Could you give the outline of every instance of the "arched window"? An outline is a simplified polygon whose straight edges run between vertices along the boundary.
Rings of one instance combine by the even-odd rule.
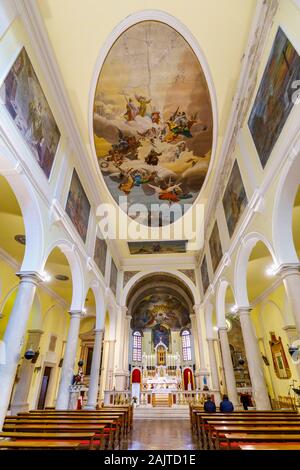
[[[142,359],[142,336],[140,332],[139,331],[135,331],[133,334],[133,357],[132,355],[133,361],[135,361],[140,362]]]
[[[189,330],[183,330],[181,334],[182,346],[182,352],[183,360],[185,361],[189,361],[192,359],[191,348],[191,334]]]

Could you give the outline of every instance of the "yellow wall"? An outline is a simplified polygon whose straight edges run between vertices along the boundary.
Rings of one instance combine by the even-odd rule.
[[[287,396],[288,394],[290,384],[293,379],[299,381],[297,370],[288,351],[289,340],[283,327],[285,324],[284,320],[285,298],[285,293],[284,286],[281,285],[265,299],[263,303],[257,305],[252,312],[252,318],[258,338],[263,337],[263,342],[259,340],[261,352],[268,358],[269,366],[264,365],[265,378],[268,384],[269,392],[272,398],[280,395]],[[270,332],[275,332],[277,339],[280,335],[285,353],[291,372],[291,378],[287,379],[280,379],[276,376],[273,364],[271,350],[269,343],[270,337]]]

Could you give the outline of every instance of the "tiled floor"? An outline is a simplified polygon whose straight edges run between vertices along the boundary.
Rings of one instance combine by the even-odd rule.
[[[126,447],[129,450],[192,450],[199,449],[196,442],[191,433],[190,425],[190,421],[185,419],[177,420],[141,420],[143,419],[133,421],[133,429],[131,434],[128,439]]]

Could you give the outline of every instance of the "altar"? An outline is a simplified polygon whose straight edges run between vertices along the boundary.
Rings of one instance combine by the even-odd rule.
[[[155,348],[155,354],[151,355],[146,355],[144,352],[142,361],[143,365],[142,370],[142,391],[150,390],[154,393],[158,393],[162,394],[172,391],[180,390],[182,387],[182,377],[180,365],[180,357],[179,353],[173,354],[168,354],[168,349],[164,343],[160,341]]]

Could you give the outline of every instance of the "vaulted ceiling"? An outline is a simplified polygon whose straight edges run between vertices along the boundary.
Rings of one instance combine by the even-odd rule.
[[[112,0],[109,4],[109,8],[103,8],[103,3],[96,0],[64,0],[63,7],[60,0],[38,0],[37,4],[48,35],[77,124],[88,155],[88,164],[93,172],[97,173],[98,181],[99,201],[111,201],[111,196],[101,176],[95,153],[92,124],[94,92],[100,69],[99,63],[105,59],[104,51],[108,52],[109,48],[118,37],[116,29],[125,18],[134,13],[148,8],[162,10],[176,18],[184,25],[192,41],[199,45],[201,50],[200,65],[204,68],[211,93],[211,100],[214,117],[213,128],[214,139],[212,156],[208,176],[197,199],[197,203],[206,203],[214,190],[213,177],[216,167],[240,73],[242,56],[245,50],[257,0],[231,0],[224,2],[217,0],[210,1],[198,0],[187,5],[181,2],[129,0],[122,2]],[[123,259],[131,257],[126,241],[119,241],[116,248]],[[187,213],[190,218],[195,218],[195,210],[191,210]],[[169,44],[163,43],[162,47],[164,51],[168,51]],[[139,74],[139,60],[136,58],[136,73]],[[169,106],[168,111],[176,111],[177,106],[174,101],[174,108]],[[125,93],[128,101],[130,94],[127,89]],[[161,181],[153,184],[162,188]],[[181,253],[179,257],[186,258],[187,254]],[[182,62],[182,70],[188,66]],[[169,179],[169,184],[174,184],[174,180]],[[127,108],[124,101],[124,114]],[[137,88],[137,94],[143,91]],[[140,104],[136,101],[135,108]],[[182,106],[181,112],[186,111]]]

